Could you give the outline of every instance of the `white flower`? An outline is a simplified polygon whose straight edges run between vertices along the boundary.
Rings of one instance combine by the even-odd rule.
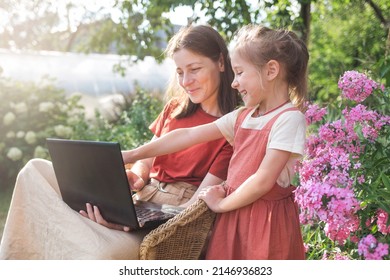
[[[16,118],[15,114],[13,112],[9,112],[5,114],[3,118],[3,123],[6,127],[7,126],[13,123]]]
[[[68,106],[66,104],[62,103],[57,103],[57,106],[60,112],[67,112],[68,110]]]
[[[34,151],[34,158],[45,158],[47,157],[47,153],[46,149],[41,146],[37,146]]]
[[[16,137],[19,138],[23,138],[25,136],[25,132],[23,131],[19,131],[16,133]]]
[[[11,107],[13,108],[15,112],[20,114],[23,113],[27,112],[28,110],[28,108],[25,102],[21,102],[19,103],[15,103],[17,104],[11,103]]]
[[[82,122],[82,118],[78,115],[76,114],[74,115],[69,115],[66,121],[67,121],[67,124],[71,126],[76,126],[77,124]]]
[[[42,112],[48,112],[54,109],[55,106],[54,105],[52,102],[43,102],[39,104],[39,111]]]
[[[28,144],[32,144],[36,143],[36,136],[35,132],[31,131],[29,131],[26,133],[25,140]]]
[[[13,147],[8,151],[7,156],[8,158],[14,161],[17,161],[21,159],[23,155],[22,151],[18,148],[17,147]]]
[[[57,136],[65,138],[69,138],[73,132],[72,128],[67,126],[62,125],[58,125],[54,127],[54,130]]]
[[[13,131],[9,131],[6,135],[6,137],[12,139],[10,138],[15,138],[16,136],[15,132]]]

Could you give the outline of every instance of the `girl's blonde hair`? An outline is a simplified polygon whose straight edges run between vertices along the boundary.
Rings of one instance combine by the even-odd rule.
[[[237,32],[236,37],[234,51],[248,61],[254,64],[259,70],[271,60],[276,60],[281,64],[285,74],[285,78],[289,85],[289,91],[290,99],[294,105],[303,111],[307,97],[307,75],[309,55],[306,45],[294,32],[282,29],[276,30],[257,25],[248,25],[243,27]]]

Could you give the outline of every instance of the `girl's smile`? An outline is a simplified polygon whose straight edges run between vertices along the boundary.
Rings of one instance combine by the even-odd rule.
[[[233,69],[235,75],[234,79],[232,83],[232,87],[238,90],[244,102],[246,107],[251,107],[255,106],[260,103],[261,99],[261,94],[262,90],[261,85],[261,77],[257,69],[250,63],[245,60],[237,53],[232,53],[231,57]]]

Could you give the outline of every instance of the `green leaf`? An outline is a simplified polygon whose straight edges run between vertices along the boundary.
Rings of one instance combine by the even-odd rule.
[[[382,173],[381,176],[382,181],[385,187],[389,190],[390,190],[390,181],[389,177],[385,174]]]

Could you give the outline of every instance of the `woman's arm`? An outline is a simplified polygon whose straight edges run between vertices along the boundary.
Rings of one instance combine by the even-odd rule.
[[[87,218],[95,222],[108,228],[118,230],[129,232],[132,229],[130,227],[112,223],[106,221],[102,216],[97,206],[91,205],[90,203],[86,203],[86,211],[82,210],[79,211],[80,214],[86,218]]]
[[[214,140],[224,137],[223,136],[217,126],[213,123],[209,123],[204,125],[188,128],[176,129],[151,142],[132,150],[122,151],[122,153],[125,164],[134,162],[141,159],[148,158],[152,158],[156,156],[168,154],[179,151],[197,144]]]
[[[257,171],[244,182],[238,189],[228,196],[224,197],[221,194],[220,190],[211,188],[201,191],[199,197],[205,201],[211,210],[218,213],[227,212],[243,207],[252,203],[267,193],[271,190],[290,157],[291,152],[272,149],[269,149]]]
[[[131,168],[126,170],[127,175],[130,185],[133,190],[139,190],[143,188],[148,182],[149,181],[150,171],[152,167],[154,158],[147,158],[145,159],[139,160],[132,164]],[[158,139],[158,137],[154,135],[151,141]]]
[[[154,158],[149,158],[145,159],[139,160],[134,163],[130,169],[126,169],[126,172],[128,180],[132,190],[139,190],[143,188],[148,182],[149,180],[150,172],[153,162]]]

